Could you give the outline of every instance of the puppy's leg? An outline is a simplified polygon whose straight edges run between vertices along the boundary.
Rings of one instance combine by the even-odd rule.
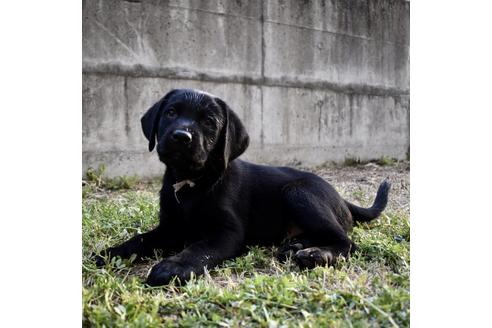
[[[344,228],[340,222],[344,219],[337,218],[329,204],[334,201],[326,190],[320,190],[315,186],[309,184],[303,185],[298,183],[283,189],[283,194],[286,206],[293,219],[303,232],[304,240],[305,241],[302,248],[296,251],[293,257],[300,267],[312,268],[317,265],[333,264],[339,256],[348,256],[354,244],[348,237]]]
[[[117,257],[124,259],[128,259],[134,254],[136,255],[136,259],[140,261],[143,257],[152,256],[155,249],[161,249],[166,248],[166,250],[178,243],[172,243],[173,237],[169,233],[165,233],[164,229],[157,227],[157,228],[148,232],[141,234],[135,236],[129,240],[117,246],[106,249],[101,254],[110,258]],[[103,256],[95,255],[96,266],[102,266],[105,264],[105,260]]]
[[[173,278],[177,278],[182,283],[186,281],[190,278],[192,272],[196,275],[201,275],[204,271],[204,267],[212,268],[226,260],[236,257],[241,251],[244,246],[243,235],[235,231],[223,230],[205,241],[201,241],[193,244],[178,254],[165,259],[153,267],[147,279],[147,284],[154,286],[168,284]]]

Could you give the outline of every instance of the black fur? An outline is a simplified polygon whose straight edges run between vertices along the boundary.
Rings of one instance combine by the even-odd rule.
[[[166,284],[176,277],[181,281],[187,280],[192,272],[200,275],[205,267],[213,267],[242,253],[247,245],[281,245],[278,256],[282,261],[290,256],[303,268],[333,263],[338,256],[346,256],[356,247],[347,235],[354,221],[368,221],[377,217],[385,209],[391,184],[386,180],[380,185],[373,207],[366,209],[356,206],[342,199],[332,186],[314,174],[287,167],[276,167],[253,164],[237,159],[248,147],[249,137],[241,121],[225,102],[215,96],[197,90],[181,89],[171,91],[151,108],[142,118],[142,127],[151,151],[156,145],[160,160],[167,166],[160,195],[160,222],[156,229],[137,236],[122,244],[104,251],[106,255],[127,258],[136,253],[138,259],[152,255],[155,249],[163,249],[166,257],[150,271],[147,282],[151,286]],[[193,137],[185,142],[173,140],[172,133],[178,130]],[[176,193],[173,185],[184,181],[184,185]],[[104,258],[99,256],[96,260],[98,265],[104,265]]]

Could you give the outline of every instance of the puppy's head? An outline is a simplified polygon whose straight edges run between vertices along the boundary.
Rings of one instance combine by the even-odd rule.
[[[148,110],[141,120],[143,132],[149,143],[149,151],[153,150],[157,141],[157,150],[160,160],[169,167],[187,174],[192,174],[198,172],[208,165],[220,170],[225,170],[229,162],[241,155],[249,145],[249,137],[242,123],[237,116],[226,103],[217,97],[202,91],[187,89],[177,89],[168,93]]]

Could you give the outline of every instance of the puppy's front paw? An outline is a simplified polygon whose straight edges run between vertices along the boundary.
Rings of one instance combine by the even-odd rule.
[[[105,258],[99,255],[96,255],[94,252],[91,256],[91,259],[93,259],[95,263],[96,267],[100,268],[106,264],[106,262]]]
[[[176,277],[180,283],[187,281],[190,277],[193,270],[189,266],[176,262],[168,260],[163,260],[163,261],[154,266],[151,271],[147,279],[146,283],[151,286],[159,286],[168,284],[172,279]]]
[[[96,266],[97,267],[99,268],[104,266],[106,263],[106,259],[104,256],[106,255],[105,251],[103,251],[99,254],[95,252],[92,252],[89,256],[90,261],[94,262]]]

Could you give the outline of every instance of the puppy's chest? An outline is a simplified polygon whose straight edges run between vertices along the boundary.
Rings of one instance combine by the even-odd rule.
[[[200,238],[207,235],[216,225],[216,217],[215,213],[216,203],[212,194],[205,192],[199,188],[186,186],[176,192],[170,188],[166,188],[165,192],[161,194],[161,208],[168,212],[164,215],[174,221],[177,227],[184,231],[185,236],[190,240]]]
[[[209,200],[205,198],[199,198],[189,197],[191,198],[182,197],[178,204],[176,201],[176,206],[178,215],[178,219],[183,227],[186,229],[191,229],[201,231],[208,231],[213,222],[213,203]]]

